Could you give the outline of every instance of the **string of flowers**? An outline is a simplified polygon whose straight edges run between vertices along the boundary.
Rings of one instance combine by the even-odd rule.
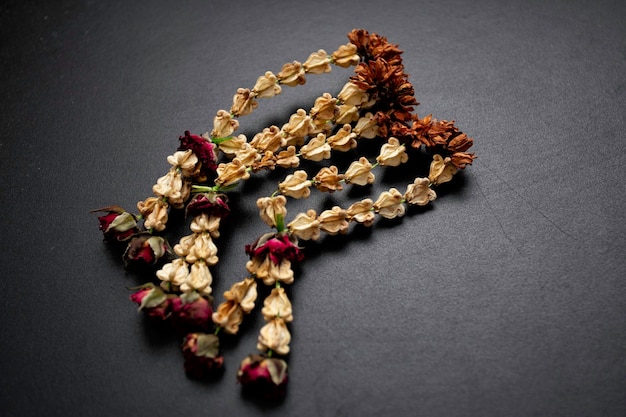
[[[392,218],[404,216],[406,205],[425,205],[437,198],[433,187],[450,180],[457,171],[472,163],[475,154],[467,152],[474,142],[451,122],[438,121],[430,116],[419,118],[413,111],[418,104],[401,59],[402,51],[381,36],[357,28],[348,34],[349,41],[329,56],[323,49],[311,54],[304,64],[294,61],[285,65],[277,75],[269,71],[260,76],[252,89],[238,88],[229,111],[219,110],[214,119],[212,132],[200,136],[185,132],[178,150],[167,158],[171,168],[153,187],[153,196],[137,203],[138,214],[132,214],[115,205],[96,210],[105,214],[99,217],[100,227],[108,242],[128,242],[123,258],[127,267],[155,266],[158,286],[152,281],[137,288],[131,297],[147,315],[171,322],[183,337],[183,351],[186,372],[190,377],[201,378],[222,369],[224,360],[220,350],[219,333],[237,334],[245,315],[254,311],[257,295],[257,279],[272,289],[264,300],[261,312],[266,322],[260,331],[256,348],[262,353],[249,355],[241,362],[237,376],[242,385],[266,397],[277,398],[284,396],[287,380],[287,363],[283,357],[289,353],[291,337],[287,324],[293,321],[292,305],[283,287],[294,282],[292,264],[304,261],[304,251],[298,240],[318,240],[322,232],[331,235],[347,233],[350,222],[371,226],[377,216]],[[251,259],[245,264],[249,276],[233,284],[223,295],[224,300],[213,310],[211,267],[218,263],[217,248],[213,240],[219,237],[219,227],[230,211],[226,194],[255,173],[276,168],[293,169],[300,167],[300,157],[314,163],[331,159],[332,151],[344,152],[356,149],[360,138],[387,138],[375,160],[360,155],[341,175],[336,165],[324,166],[310,180],[304,168],[288,173],[273,195],[256,199],[261,219],[275,231],[264,234],[244,249]],[[336,206],[317,215],[313,208],[296,215],[291,222],[285,224],[287,198],[309,198],[311,186],[323,192],[341,191],[344,184],[365,185],[374,183],[373,169],[379,166],[397,166],[408,161],[407,146],[417,149],[423,148],[432,155],[428,178],[416,177],[403,194],[394,188],[380,194],[376,201],[366,198],[344,209]],[[305,74],[322,74],[331,71],[331,64],[343,67],[356,66],[354,73],[335,98],[329,93],[319,95],[309,113],[302,109],[297,110],[282,127],[272,126],[261,130],[249,143],[244,135],[233,136],[239,125],[238,118],[251,113],[258,106],[257,98],[269,98],[281,93],[281,85],[295,86],[305,84]],[[184,209],[190,219],[191,234],[182,237],[172,250],[160,234],[166,229],[169,209]]]

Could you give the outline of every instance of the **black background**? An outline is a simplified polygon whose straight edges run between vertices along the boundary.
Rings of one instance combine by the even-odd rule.
[[[4,1],[0,7],[1,260],[0,413],[7,416],[145,416],[200,415],[379,416],[622,416],[626,414],[625,258],[623,169],[626,161],[626,4],[622,1],[394,1],[229,2],[143,1]],[[412,210],[400,221],[380,221],[370,230],[356,227],[350,234],[306,246],[307,256],[290,291],[294,307],[288,396],[281,405],[263,404],[243,396],[234,378],[239,360],[256,351],[255,340],[263,321],[255,314],[245,323],[241,337],[225,341],[226,373],[217,381],[201,383],[185,378],[178,338],[145,320],[128,299],[128,287],[145,282],[147,278],[125,273],[118,253],[103,243],[92,209],[115,203],[132,210],[137,201],[150,195],[152,183],[169,169],[165,157],[174,151],[184,130],[201,133],[211,129],[214,112],[229,107],[237,87],[251,87],[259,75],[323,48],[332,53],[352,28],[365,28],[399,44],[420,105],[416,112],[454,121],[474,139],[478,160],[451,184],[442,187],[430,210]],[[285,172],[261,175],[232,193],[234,213],[218,242],[220,263],[214,270],[217,302],[230,284],[245,277],[245,245],[267,230],[258,217],[254,199],[272,192]],[[337,93],[352,70],[334,69],[330,75],[310,76],[307,84],[260,103],[259,112],[241,119],[241,131],[250,137],[270,123],[283,123],[298,106],[308,109],[321,92]],[[363,197],[357,190],[290,203],[290,216],[307,207],[319,210]],[[407,166],[378,175],[380,181],[367,196],[396,185],[402,191],[416,171]]]

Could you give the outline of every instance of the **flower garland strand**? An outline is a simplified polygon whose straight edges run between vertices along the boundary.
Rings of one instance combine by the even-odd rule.
[[[285,64],[277,75],[269,71],[259,77],[252,89],[237,88],[230,111],[219,110],[214,118],[212,130],[200,136],[185,132],[175,153],[166,159],[172,168],[152,186],[153,196],[137,203],[138,214],[131,214],[117,205],[98,209],[100,226],[106,242],[127,244],[123,257],[126,266],[144,271],[146,266],[156,268],[156,279],[136,288],[130,298],[149,316],[170,322],[183,337],[182,347],[186,372],[190,377],[202,378],[222,370],[224,359],[220,350],[219,333],[237,334],[245,315],[254,311],[257,296],[257,280],[269,287],[261,312],[266,323],[259,331],[257,348],[261,353],[247,356],[240,364],[237,377],[242,386],[266,397],[279,398],[285,396],[288,366],[284,356],[290,352],[291,335],[287,325],[293,321],[293,309],[284,287],[294,282],[293,264],[304,261],[304,253],[298,240],[318,240],[323,232],[330,235],[347,233],[350,222],[372,226],[377,215],[389,219],[403,216],[408,205],[427,205],[437,197],[433,187],[448,181],[476,157],[468,151],[474,142],[449,121],[438,121],[430,116],[419,118],[413,111],[418,104],[401,59],[402,51],[381,36],[357,28],[348,34],[349,41],[330,55],[321,50],[311,54],[304,64],[297,61]],[[388,138],[374,161],[360,155],[342,174],[336,165],[324,166],[310,179],[306,169],[298,169],[286,175],[271,196],[257,198],[260,218],[275,231],[266,233],[244,249],[251,259],[246,264],[247,277],[233,284],[223,295],[223,301],[213,310],[212,275],[209,269],[218,263],[216,240],[219,236],[219,226],[230,213],[226,193],[255,173],[266,170],[299,168],[301,158],[313,162],[330,160],[333,152],[345,152],[356,149],[360,139]],[[375,182],[374,169],[380,166],[392,167],[408,162],[407,146],[424,150],[432,155],[428,178],[416,177],[403,194],[394,188],[380,194],[376,201],[366,198],[345,208],[335,206],[318,214],[313,208],[298,214],[286,224],[287,198],[309,198],[311,186],[322,192],[342,191],[344,184],[365,185]],[[297,110],[282,127],[269,126],[248,141],[245,135],[233,136],[239,125],[238,118],[251,113],[258,105],[257,99],[274,97],[282,92],[281,85],[294,86],[305,84],[307,74],[323,74],[331,71],[331,64],[346,68],[355,65],[354,73],[335,98],[328,92],[319,96],[308,113],[303,109]],[[190,234],[182,237],[172,249],[161,234],[166,228],[170,209],[184,209],[191,219]]]

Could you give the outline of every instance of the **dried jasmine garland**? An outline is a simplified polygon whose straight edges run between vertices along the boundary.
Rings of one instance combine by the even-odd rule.
[[[260,330],[257,347],[260,353],[248,355],[241,363],[236,377],[242,385],[266,397],[277,398],[284,396],[287,382],[287,362],[281,357],[289,353],[291,336],[287,325],[293,320],[292,306],[283,287],[294,282],[293,264],[305,259],[298,240],[318,240],[323,232],[330,235],[347,233],[351,222],[370,227],[378,216],[389,219],[403,216],[409,205],[427,205],[436,198],[435,187],[448,181],[476,157],[469,150],[474,142],[451,122],[418,116],[412,112],[418,104],[402,63],[401,50],[381,36],[357,28],[348,34],[349,42],[328,55],[323,49],[311,54],[304,64],[297,61],[285,64],[277,75],[269,71],[260,76],[252,89],[241,88],[236,91],[230,111],[220,110],[215,115],[212,132],[201,135],[185,132],[175,153],[167,158],[172,168],[152,186],[153,196],[139,201],[136,215],[118,206],[111,206],[96,210],[105,241],[127,244],[123,258],[127,268],[152,267],[156,269],[156,279],[137,288],[130,297],[145,314],[160,320],[169,321],[182,336],[185,370],[190,377],[203,378],[222,369],[223,361],[219,344],[219,333],[237,334],[245,315],[255,308],[258,281],[272,288],[260,309],[266,323]],[[386,138],[375,161],[361,155],[342,173],[335,165],[323,166],[314,176],[302,168],[288,173],[272,195],[257,198],[260,218],[273,229],[244,248],[250,259],[246,265],[248,276],[232,285],[217,308],[213,309],[211,267],[218,263],[218,249],[213,240],[219,237],[219,227],[230,212],[226,193],[254,174],[267,170],[299,168],[301,158],[315,163],[330,160],[334,152],[345,152],[356,148],[360,139]],[[264,129],[248,141],[244,135],[233,135],[239,126],[238,118],[254,111],[260,98],[269,98],[281,93],[282,86],[304,85],[307,75],[328,73],[333,65],[344,67],[355,66],[354,74],[335,98],[328,92],[318,97],[309,112],[299,108],[282,127],[272,126]],[[375,182],[375,169],[409,163],[407,147],[422,148],[432,157],[428,176],[413,179],[403,192],[393,188],[380,194],[375,200],[366,198],[345,208],[336,206],[319,214],[312,208],[287,220],[287,198],[300,199],[309,197],[312,189],[330,193],[342,190],[345,185],[363,186]],[[170,210],[184,210],[191,219],[191,234],[184,236],[171,248],[161,233],[166,229]]]

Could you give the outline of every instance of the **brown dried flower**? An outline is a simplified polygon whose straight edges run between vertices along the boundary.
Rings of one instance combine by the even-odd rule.
[[[322,49],[318,50],[318,51],[311,54],[310,55],[303,65],[304,71],[311,74],[320,74],[327,73],[331,71],[330,59],[326,52]]]
[[[292,86],[302,85],[306,82],[304,69],[301,63],[297,61],[293,61],[292,63],[288,63],[284,64],[281,70],[277,75],[278,82],[285,85]]]
[[[328,167],[323,167],[313,179],[316,188],[323,192],[330,192],[339,191],[343,189],[341,181],[342,182],[344,178],[343,174],[339,174],[337,166],[332,166]]]
[[[258,103],[255,99],[250,89],[244,88],[239,88],[236,93],[233,97],[233,104],[231,108],[231,113],[237,117],[249,114],[258,107]]]

